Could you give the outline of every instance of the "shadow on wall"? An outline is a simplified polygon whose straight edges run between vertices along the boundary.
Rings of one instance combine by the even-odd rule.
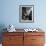
[[[2,40],[3,32],[7,31],[3,29],[6,28],[4,24],[0,24],[0,43],[2,43]]]

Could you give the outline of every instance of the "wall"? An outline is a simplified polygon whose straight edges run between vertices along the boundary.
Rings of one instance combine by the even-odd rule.
[[[28,27],[33,28],[39,27],[42,28],[46,33],[46,20],[45,22],[46,18],[46,7],[45,3],[46,5],[46,0],[0,0],[0,32],[3,26],[3,29],[5,27],[9,25],[10,24],[12,24],[16,27],[14,28],[30,28]],[[20,23],[19,20],[19,5],[32,5],[33,3],[34,7],[34,23]]]
[[[38,27],[39,25],[43,27],[46,27],[46,22],[43,20],[46,20],[46,12],[45,14],[46,10],[46,5],[45,7],[46,1],[42,0],[42,3],[41,0],[1,0],[1,9],[0,22],[0,26],[2,24],[6,26],[10,24],[12,24],[17,28],[27,28],[31,27],[29,28],[34,27]],[[34,23],[20,23],[19,20],[19,5],[34,5]]]

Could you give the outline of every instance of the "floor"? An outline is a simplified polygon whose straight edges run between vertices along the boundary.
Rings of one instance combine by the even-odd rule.
[[[2,44],[0,44],[0,46],[2,46]]]

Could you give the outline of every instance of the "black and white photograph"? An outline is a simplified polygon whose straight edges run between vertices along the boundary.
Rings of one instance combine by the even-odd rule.
[[[34,20],[34,5],[20,5],[19,10],[19,14],[20,12],[19,17],[19,21],[22,22],[33,22]]]

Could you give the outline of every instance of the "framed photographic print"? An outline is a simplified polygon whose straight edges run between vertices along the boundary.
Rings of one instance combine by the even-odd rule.
[[[25,23],[35,22],[34,21],[34,5],[20,5],[19,8],[19,21]]]

